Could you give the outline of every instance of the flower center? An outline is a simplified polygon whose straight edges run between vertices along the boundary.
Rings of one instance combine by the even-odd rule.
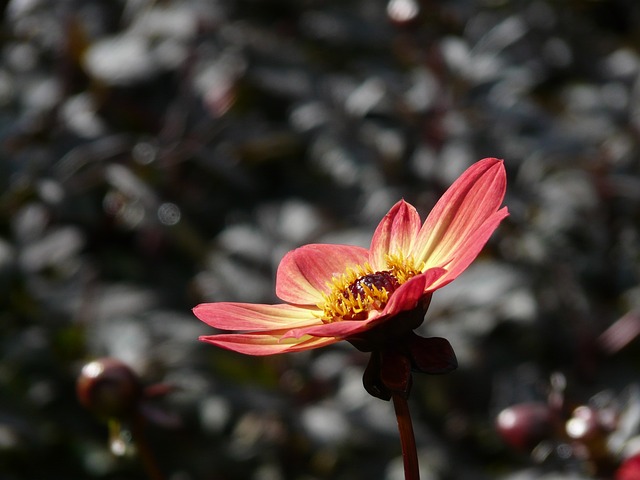
[[[391,295],[404,283],[410,278],[420,273],[413,265],[412,261],[399,256],[395,257],[388,256],[387,261],[388,269],[373,272],[369,264],[348,268],[341,276],[335,276],[329,284],[330,290],[328,294],[324,294],[324,301],[317,306],[323,311],[322,320],[326,323],[344,320],[365,320],[371,310],[383,310]]]
[[[393,293],[400,285],[397,278],[389,271],[379,271],[374,273],[368,274],[358,278],[355,282],[349,285],[343,295],[346,299],[352,296],[361,298],[376,290],[385,291],[389,294]]]

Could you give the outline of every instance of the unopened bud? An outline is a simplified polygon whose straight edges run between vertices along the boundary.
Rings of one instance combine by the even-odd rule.
[[[103,358],[90,362],[84,366],[78,378],[76,388],[77,395],[81,404],[96,415],[106,418],[115,418],[119,419],[127,417],[136,409],[142,394],[142,387],[136,374],[125,363],[113,358]]]
[[[505,442],[510,446],[518,450],[526,451],[530,450],[551,433],[553,428],[552,415],[549,407],[545,403],[539,402],[531,402],[514,405],[501,411],[496,420],[496,426],[497,430]]]

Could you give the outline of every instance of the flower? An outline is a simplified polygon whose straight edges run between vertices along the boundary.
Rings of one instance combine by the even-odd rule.
[[[433,292],[449,283],[462,273],[477,256],[493,232],[508,214],[507,207],[500,208],[506,190],[506,175],[503,162],[493,157],[476,162],[462,174],[439,200],[423,224],[415,208],[403,200],[395,204],[377,226],[369,249],[346,245],[312,244],[298,248],[286,254],[278,267],[276,279],[276,295],[286,303],[272,305],[222,302],[200,304],[192,310],[199,319],[215,328],[234,332],[199,337],[203,341],[244,354],[265,355],[313,349],[347,339],[363,351],[385,351],[394,338],[410,339],[405,342],[410,350],[417,350],[422,344],[415,339],[447,341],[440,339],[421,339],[410,334],[422,321]],[[438,360],[418,355],[409,355],[414,363],[425,363],[423,371],[430,370],[426,364]]]

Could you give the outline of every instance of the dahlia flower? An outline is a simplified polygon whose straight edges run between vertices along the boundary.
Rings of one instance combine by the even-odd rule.
[[[432,293],[448,284],[461,274],[477,256],[501,221],[508,215],[507,207],[501,207],[506,187],[506,175],[502,160],[488,158],[475,163],[464,172],[443,195],[423,223],[415,208],[403,200],[396,203],[376,227],[369,249],[356,246],[329,244],[309,244],[286,253],[277,270],[275,291],[283,303],[273,305],[223,302],[201,304],[192,309],[196,317],[214,328],[233,332],[202,336],[201,340],[223,348],[250,355],[266,355],[314,349],[346,339],[363,351],[387,351],[392,343],[400,339],[406,345],[413,368],[434,373],[455,368],[455,357],[444,339],[422,339],[411,332],[423,321]],[[439,359],[420,352],[426,340],[441,353],[443,365],[428,366]]]

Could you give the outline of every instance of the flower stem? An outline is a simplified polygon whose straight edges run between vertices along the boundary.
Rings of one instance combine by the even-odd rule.
[[[407,398],[401,393],[393,392],[392,397],[397,420],[400,437],[405,475],[405,480],[419,480],[420,476],[416,444]]]
[[[145,432],[145,421],[141,414],[138,413],[133,420],[132,425],[132,435],[137,447],[139,457],[142,463],[149,480],[165,480],[165,477],[160,468],[156,457],[152,449]]]

